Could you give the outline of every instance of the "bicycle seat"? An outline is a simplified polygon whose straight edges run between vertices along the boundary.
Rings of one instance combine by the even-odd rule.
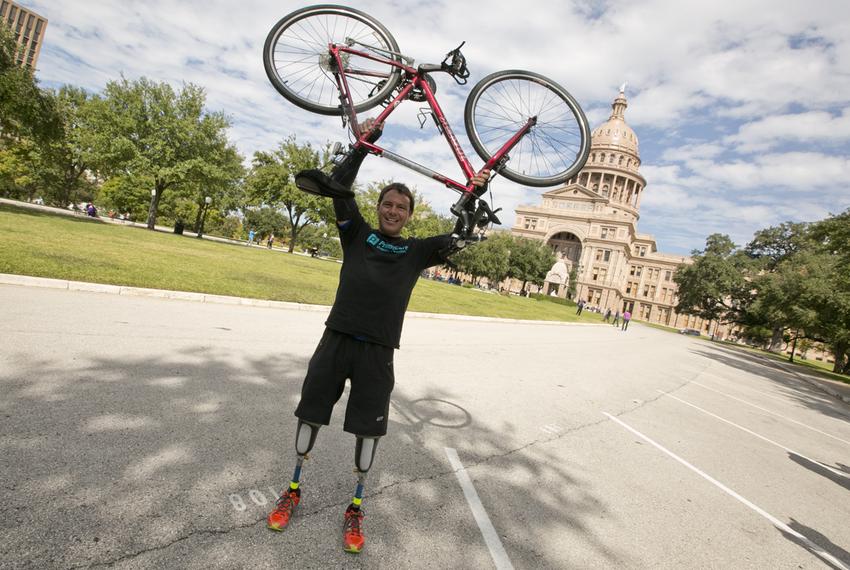
[[[301,170],[295,177],[295,184],[301,191],[320,196],[341,199],[347,199],[354,198],[355,194],[352,190],[342,185],[335,181],[319,169]]]

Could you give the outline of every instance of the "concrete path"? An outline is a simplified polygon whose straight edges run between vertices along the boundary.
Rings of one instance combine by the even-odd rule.
[[[850,408],[790,372],[740,351],[635,325],[626,333],[607,326],[568,326],[409,317],[396,362],[396,383],[388,436],[382,439],[366,491],[368,549],[357,558],[340,551],[341,516],[353,490],[353,437],[341,431],[346,393],[305,468],[303,500],[291,527],[281,534],[266,531],[264,519],[274,495],[292,474],[293,410],[308,359],[323,329],[324,312],[0,285],[0,530],[0,560],[9,568],[511,568],[850,568]]]

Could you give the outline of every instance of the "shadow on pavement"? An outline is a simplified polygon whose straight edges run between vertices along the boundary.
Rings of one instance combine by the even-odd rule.
[[[809,408],[831,417],[841,419],[845,421],[850,420],[850,413],[844,404],[825,393],[815,388],[792,373],[784,370],[765,358],[717,345],[711,345],[710,349],[700,347],[691,349],[693,353],[738,370],[773,381],[781,386],[783,394],[795,401]]]
[[[846,564],[850,564],[850,553],[834,543],[823,535],[791,518],[788,526],[805,537],[842,562]],[[837,565],[826,559],[820,556],[807,544],[802,541],[797,537],[789,534],[785,531],[781,531],[783,535],[791,541],[801,546],[822,560],[831,568],[838,570],[845,570],[843,566]]]
[[[72,568],[115,563],[122,567],[290,567],[288,559],[305,568],[376,566],[380,559],[370,558],[369,549],[356,559],[340,551],[338,522],[354,488],[353,461],[354,437],[341,431],[344,402],[337,404],[332,425],[322,430],[312,456],[305,466],[305,493],[298,527],[279,534],[266,531],[265,519],[275,491],[286,485],[294,465],[294,411],[306,366],[305,358],[279,353],[234,365],[234,355],[200,345],[162,357],[87,360],[72,371],[55,363],[69,359],[13,357],[16,378],[0,377],[5,394],[0,411],[2,466],[0,559],[11,568]],[[562,566],[563,555],[532,550],[533,541],[521,540],[563,527],[582,530],[584,516],[604,514],[603,501],[582,491],[580,482],[541,445],[532,454],[504,447],[515,427],[506,420],[497,431],[485,429],[450,393],[434,391],[412,401],[396,391],[388,436],[382,439],[364,504],[414,495],[420,507],[404,505],[403,512],[426,515],[415,520],[380,515],[376,506],[366,528],[376,551],[388,551],[418,567],[433,567],[428,552],[421,551],[415,536],[427,536],[426,544],[454,546],[434,559],[450,559],[454,568],[479,566],[484,543],[465,505],[445,504],[447,497],[463,497],[442,449],[427,448],[426,430],[438,429],[456,432],[456,444],[474,440],[477,449],[488,449],[487,456],[469,460],[468,470],[487,463],[492,469],[471,471],[472,476],[497,482],[498,496],[482,496],[485,504],[502,506],[493,516],[509,554],[543,568]],[[436,527],[426,516],[450,508],[464,509],[465,515],[446,528]],[[618,555],[588,531],[585,538],[616,568]],[[507,474],[518,470],[548,484],[533,489],[510,479]],[[469,537],[467,548],[456,548],[460,537]],[[437,489],[433,494],[416,490],[428,484]]]
[[[850,473],[846,476],[842,476],[827,468],[824,465],[801,456],[795,453],[789,452],[788,455],[791,460],[800,465],[826,478],[847,490],[850,490]],[[841,470],[841,467],[835,467],[832,469]]]

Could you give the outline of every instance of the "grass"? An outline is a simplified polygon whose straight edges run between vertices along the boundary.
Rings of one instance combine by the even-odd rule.
[[[325,305],[332,304],[336,291],[340,263],[241,245],[216,242],[120,225],[0,204],[0,272],[86,282],[216,294],[261,299]],[[550,321],[601,322],[601,315],[586,312],[578,317],[573,306],[513,296],[508,297],[421,278],[412,295],[409,309],[414,311]]]

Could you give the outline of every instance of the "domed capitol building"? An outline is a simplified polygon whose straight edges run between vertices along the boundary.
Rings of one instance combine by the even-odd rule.
[[[608,120],[592,132],[590,155],[584,168],[563,186],[543,193],[539,205],[518,205],[512,234],[541,241],[552,247],[559,259],[548,274],[541,292],[566,297],[571,270],[576,269],[576,297],[604,311],[630,311],[635,319],[681,328],[694,328],[708,334],[710,323],[699,318],[675,313],[677,286],[673,279],[678,266],[691,260],[685,256],[660,253],[653,235],[639,234],[637,226],[641,201],[647,182],[641,174],[638,138],[624,119],[627,102],[623,87],[612,105],[612,112]]]

